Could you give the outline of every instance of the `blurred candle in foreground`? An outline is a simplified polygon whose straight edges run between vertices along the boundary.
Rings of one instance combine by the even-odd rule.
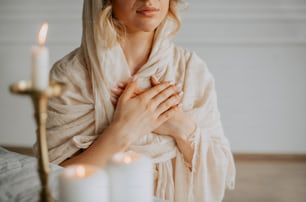
[[[107,173],[101,169],[97,167],[88,165],[75,165],[65,168],[64,171],[60,174],[59,181],[59,202],[109,202],[109,197],[108,178]]]
[[[32,61],[31,59],[32,65],[32,84],[34,89],[39,91],[47,89],[49,84],[49,53],[48,48],[44,46],[46,40],[48,29],[48,25],[49,24],[45,23],[41,26],[39,33],[38,34],[38,45],[34,46],[31,51],[32,55]]]
[[[137,153],[130,151],[128,152],[118,153],[114,155],[110,163],[109,163],[107,171],[108,171],[110,180],[110,194],[111,202],[152,202],[154,198],[153,197],[153,163],[151,159],[147,157]]]

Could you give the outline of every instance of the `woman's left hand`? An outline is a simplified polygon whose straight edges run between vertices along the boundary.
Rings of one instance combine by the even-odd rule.
[[[177,140],[179,139],[183,139],[185,140],[189,138],[189,137],[195,129],[196,126],[194,121],[184,112],[183,111],[181,107],[180,106],[176,112],[175,111],[176,114],[172,118],[167,121],[154,131],[156,133],[162,135],[167,135],[172,137]],[[155,77],[151,77],[151,82],[152,86],[158,85],[160,83],[159,82]],[[181,95],[182,97],[183,93],[181,90]]]

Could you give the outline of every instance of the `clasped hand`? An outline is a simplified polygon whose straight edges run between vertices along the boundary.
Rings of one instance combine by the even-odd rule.
[[[124,131],[132,131],[132,133],[127,133],[128,139],[131,143],[137,139],[142,135],[154,132],[160,135],[164,135],[171,136],[176,139],[179,138],[183,138],[191,133],[195,126],[194,122],[183,112],[179,106],[180,102],[181,102],[183,93],[178,90],[177,86],[169,82],[159,82],[153,77],[151,77],[151,81],[152,87],[146,90],[140,89],[137,84],[137,79],[135,79],[129,83],[125,84],[121,84],[111,90],[113,95],[112,102],[115,107],[113,122],[119,122]]]

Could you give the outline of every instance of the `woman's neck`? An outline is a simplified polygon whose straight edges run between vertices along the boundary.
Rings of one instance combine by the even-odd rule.
[[[121,44],[127,63],[129,66],[131,74],[134,75],[147,61],[150,55],[151,50],[153,44],[154,32],[143,32],[139,33],[127,33],[126,38],[122,44]]]

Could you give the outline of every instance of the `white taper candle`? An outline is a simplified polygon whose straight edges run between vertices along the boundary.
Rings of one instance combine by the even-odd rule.
[[[46,39],[48,27],[48,23],[44,23],[41,28],[38,34],[38,45],[34,46],[32,49],[32,78],[32,84],[34,89],[39,91],[47,89],[49,84],[49,53],[48,49],[44,44]]]

